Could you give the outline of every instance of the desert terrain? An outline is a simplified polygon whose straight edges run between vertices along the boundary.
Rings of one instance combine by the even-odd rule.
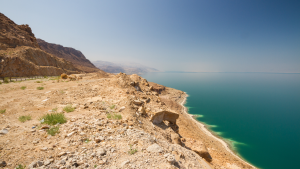
[[[216,168],[254,168],[233,154],[220,142],[205,131],[185,112],[185,108],[181,105],[185,100],[187,95],[181,91],[150,82],[137,75],[128,75],[121,73],[114,75],[103,72],[73,75],[66,79],[59,77],[53,77],[0,84],[0,167],[7,168],[25,167],[30,168],[188,168],[201,168],[205,169]],[[46,116],[57,114],[64,117],[66,121],[49,123]]]

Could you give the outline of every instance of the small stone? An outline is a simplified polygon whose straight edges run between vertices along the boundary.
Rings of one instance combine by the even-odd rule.
[[[106,154],[106,150],[102,148],[98,148],[97,151],[97,155],[98,155],[102,156]]]
[[[41,129],[49,129],[51,127],[48,125],[44,125],[46,126],[42,126]]]
[[[125,108],[125,106],[122,106],[119,110],[119,112],[122,112]]]
[[[45,164],[41,161],[37,161],[37,166],[39,167],[44,165]]]
[[[100,137],[95,138],[96,143],[98,143],[104,140],[104,137],[100,136]]]
[[[156,144],[153,144],[147,148],[147,151],[151,152],[155,152],[159,153],[163,151],[163,150],[159,145],[155,143]]]
[[[64,165],[66,164],[66,161],[64,159],[60,161],[59,164]]]
[[[1,130],[0,133],[1,134],[5,135],[6,134],[10,131],[9,130],[5,128]]]
[[[46,166],[48,165],[55,160],[51,159],[50,160],[46,160],[44,163],[45,167]]]
[[[46,147],[44,147],[39,150],[43,151],[47,151],[49,149]]]
[[[33,161],[28,167],[30,169],[38,167],[37,166],[37,161]]]
[[[171,164],[174,164],[176,161],[174,155],[170,155],[167,157],[167,161]]]
[[[62,152],[58,154],[59,157],[63,156],[67,154],[66,152]]]
[[[72,132],[68,134],[67,133],[67,137],[73,136],[72,135],[76,132]]]
[[[1,160],[0,161],[0,167],[5,167],[7,164],[5,161]]]

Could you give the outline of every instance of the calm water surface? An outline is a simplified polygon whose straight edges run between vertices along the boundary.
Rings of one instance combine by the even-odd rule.
[[[186,105],[189,109],[190,114],[201,115],[196,119],[210,126],[211,130],[232,143],[236,152],[247,161],[260,168],[267,169],[299,168],[300,153],[300,74],[278,74],[256,73],[151,73],[142,75],[147,80],[184,91],[189,95]]]

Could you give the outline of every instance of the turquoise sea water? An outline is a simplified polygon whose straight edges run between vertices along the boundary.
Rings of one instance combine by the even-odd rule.
[[[210,129],[226,140],[231,142],[236,152],[244,159],[257,167],[265,169],[294,169],[299,168],[300,152],[300,74],[279,74],[257,73],[150,73],[141,75],[149,81],[157,83],[184,91],[189,95],[185,106],[188,107],[190,114],[201,115],[196,119],[210,126]]]

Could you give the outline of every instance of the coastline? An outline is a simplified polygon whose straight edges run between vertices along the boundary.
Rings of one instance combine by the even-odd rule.
[[[186,102],[188,96],[189,96],[185,91],[184,93],[184,97],[181,103],[179,104],[181,105],[183,109],[183,113],[185,113],[190,119],[192,121],[197,125],[199,129],[203,131],[207,136],[211,137],[222,144],[226,151],[228,152],[237,158],[244,163],[251,166],[252,167],[256,169],[258,168],[256,167],[251,164],[247,162],[236,154],[235,153],[234,151],[229,148],[230,147],[231,147],[227,142],[216,136],[210,131],[205,127],[206,126],[194,118],[194,115],[189,114],[188,111],[188,110],[184,105]]]

